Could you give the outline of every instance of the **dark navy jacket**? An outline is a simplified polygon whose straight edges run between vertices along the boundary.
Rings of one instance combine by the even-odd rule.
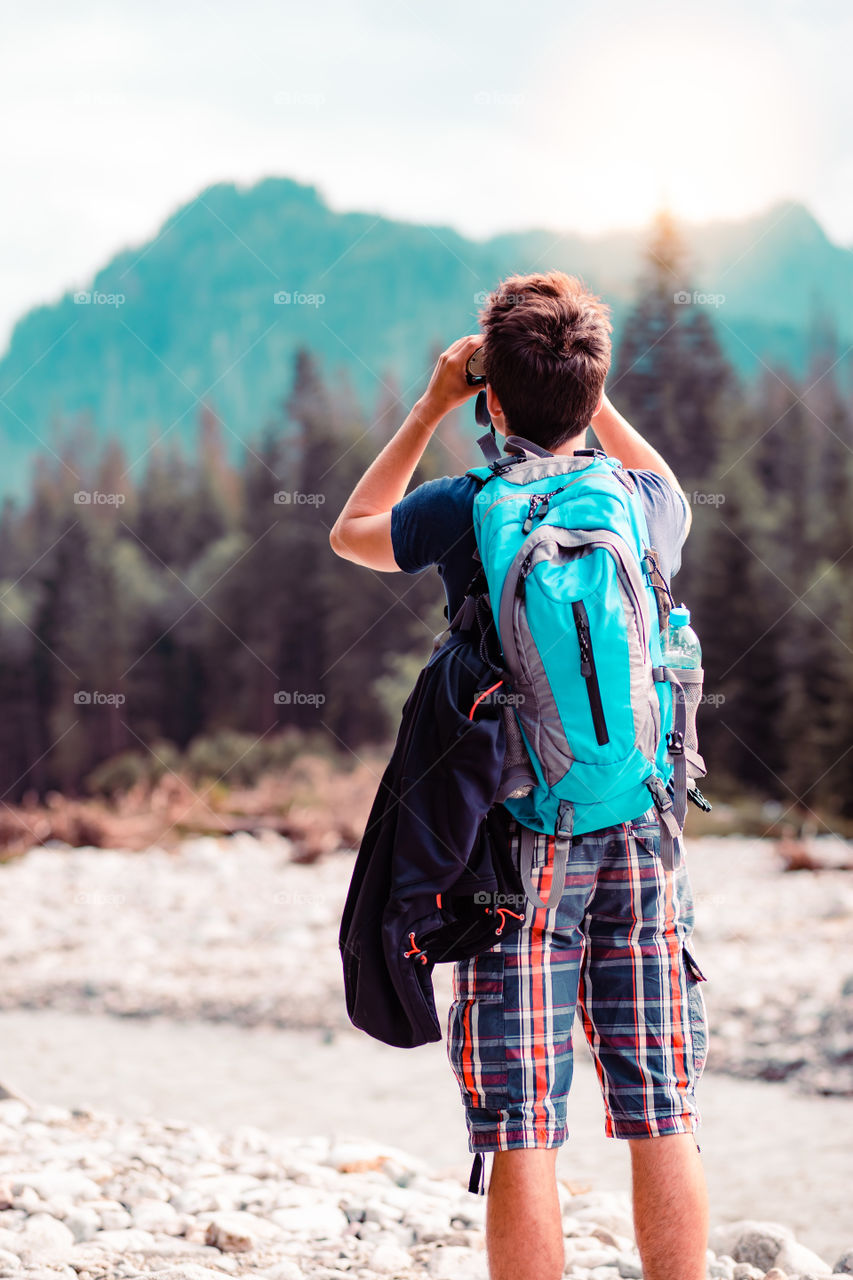
[[[506,744],[501,707],[482,695],[500,678],[481,656],[473,632],[457,631],[432,655],[405,704],[396,745],[376,795],[352,875],[339,935],[348,1013],[354,1025],[390,1045],[412,1047],[442,1038],[432,987],[432,968],[437,962],[464,959],[495,944],[497,934],[520,928],[526,899],[517,868],[509,862],[511,815],[495,801],[500,789]],[[501,910],[497,904],[513,906],[516,916]]]

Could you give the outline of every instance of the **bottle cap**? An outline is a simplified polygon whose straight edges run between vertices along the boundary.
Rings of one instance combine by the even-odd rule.
[[[674,607],[670,610],[668,622],[670,627],[678,628],[679,627],[689,625],[690,621],[690,612],[688,608],[683,605]]]

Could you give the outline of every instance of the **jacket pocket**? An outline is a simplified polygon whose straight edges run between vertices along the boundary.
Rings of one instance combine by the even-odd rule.
[[[698,1081],[702,1074],[707,1060],[708,1044],[708,1027],[706,1007],[700,983],[708,981],[691,952],[686,945],[682,945],[682,951],[687,989],[688,1009],[694,1073],[694,1080]]]
[[[453,972],[453,997],[448,1018],[448,1056],[464,1101],[471,1110],[500,1111],[507,1104],[507,1062],[504,1017],[504,954],[501,950],[484,951],[466,961],[456,962]]]

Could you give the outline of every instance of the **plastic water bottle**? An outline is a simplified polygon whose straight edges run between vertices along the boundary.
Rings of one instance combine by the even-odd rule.
[[[685,722],[684,749],[698,753],[696,726],[696,715],[702,691],[703,676],[701,672],[702,664],[700,641],[690,625],[690,610],[682,605],[671,609],[667,627],[661,636],[662,661],[664,666],[680,671],[693,670],[701,673],[695,678],[681,677],[685,706]],[[712,806],[701,793],[688,766],[687,773],[687,795],[702,811],[709,812]]]
[[[661,637],[663,665],[676,669],[700,669],[702,664],[701,646],[698,638],[690,625],[690,610],[682,605],[670,609],[667,627]]]

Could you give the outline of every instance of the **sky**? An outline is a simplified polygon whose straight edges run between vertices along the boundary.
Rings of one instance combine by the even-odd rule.
[[[313,183],[332,206],[453,227],[476,237],[532,226],[589,233],[644,224],[663,203],[690,222],[747,216],[785,198],[803,201],[837,242],[853,247],[853,105],[847,63],[853,40],[853,7],[845,0],[722,0],[713,3],[607,0],[595,7],[575,0],[430,0],[276,0],[111,1],[79,0],[13,6],[4,0],[0,90],[5,188],[0,213],[0,352],[15,321],[31,307],[82,286],[119,249],[149,240],[169,214],[209,184],[282,175]]]

